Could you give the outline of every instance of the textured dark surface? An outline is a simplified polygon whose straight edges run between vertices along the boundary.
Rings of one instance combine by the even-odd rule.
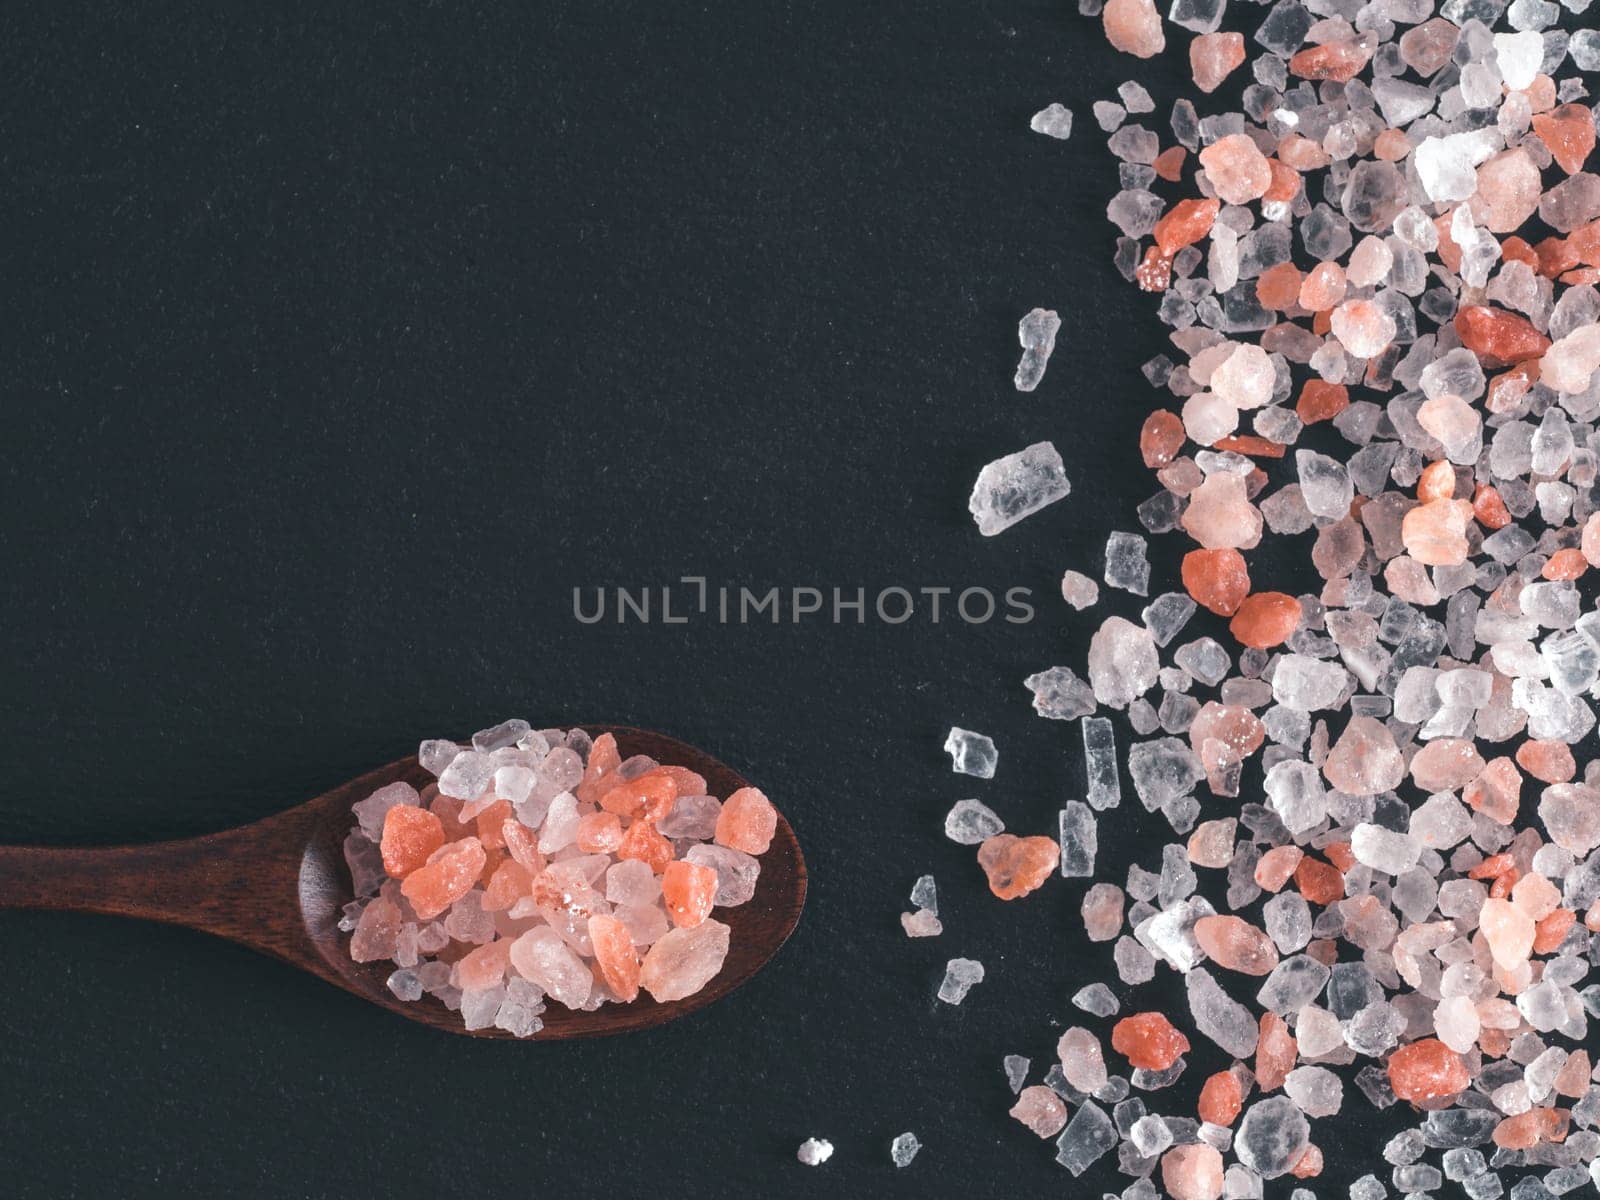
[[[30,1197],[573,1195],[1098,1194],[1111,1172],[1070,1185],[1043,1145],[1005,1117],[1004,1053],[1047,1063],[1078,986],[1111,975],[1110,954],[1078,933],[1079,881],[1002,906],[939,822],[954,799],[982,795],[1019,832],[1045,832],[1083,777],[1075,727],[1036,720],[1020,679],[1052,661],[1079,666],[1096,614],[1067,614],[1053,590],[1064,566],[1096,571],[1104,539],[1152,489],[1133,442],[1150,397],[1136,366],[1161,347],[1150,305],[1114,276],[1104,207],[1116,178],[1088,105],[1136,74],[1170,102],[1181,46],[1155,65],[1117,57],[1067,3],[872,4],[337,5],[256,21],[189,6],[15,6],[0,15],[3,394],[0,668],[3,839],[88,844],[199,833],[262,817],[443,735],[522,713],[539,724],[580,717],[655,727],[706,748],[768,790],[797,828],[813,877],[806,919],[768,971],[704,1014],[628,1039],[552,1045],[477,1043],[410,1025],[279,963],[196,933],[79,915],[0,914],[9,965],[0,995],[0,1139],[9,1196]],[[686,574],[749,587],[1032,587],[1038,615],[1030,625],[964,623],[579,625],[573,587],[664,585]],[[964,498],[981,464],[1046,436],[1063,448],[1075,493],[995,540],[977,537]],[[1059,309],[1068,326],[1039,393],[1013,392],[1016,319],[1036,303]],[[953,777],[938,747],[952,722],[993,733],[1003,756],[993,783]],[[1104,831],[1103,863],[1156,865],[1158,823],[1126,807]],[[896,918],[919,872],[939,879],[945,936],[907,943]],[[990,974],[959,1010],[932,1000],[945,958],[981,957]],[[1053,99],[1075,109],[1080,131],[1065,145],[1028,132],[1027,116]],[[839,1145],[820,1172],[797,1166],[793,1148],[814,1133]],[[910,1128],[927,1147],[907,1172],[889,1166],[889,1139]]]

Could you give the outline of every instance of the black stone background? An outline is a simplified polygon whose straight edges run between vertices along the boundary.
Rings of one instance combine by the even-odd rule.
[[[970,851],[942,838],[941,816],[957,798],[981,796],[1018,832],[1050,832],[1061,800],[1083,792],[1078,729],[1034,718],[1021,678],[1057,661],[1078,668],[1105,607],[1073,615],[1054,590],[1066,566],[1098,574],[1104,540],[1154,488],[1135,447],[1152,396],[1137,367],[1163,346],[1153,304],[1115,276],[1106,207],[1117,174],[1088,106],[1134,76],[1157,93],[1160,130],[1185,73],[1183,35],[1151,64],[1118,55],[1065,3],[326,4],[250,14],[205,4],[19,4],[0,12],[0,357],[2,837],[13,842],[107,843],[197,834],[269,815],[416,746],[520,713],[541,724],[589,718],[655,727],[706,747],[765,787],[799,830],[813,877],[800,929],[769,970],[712,1010],[651,1033],[589,1043],[510,1045],[441,1037],[241,948],[178,929],[72,915],[6,914],[0,1010],[0,1158],[12,1197],[1091,1194],[1127,1183],[1106,1170],[1074,1183],[1006,1112],[1003,1054],[1032,1055],[1037,1081],[1065,1024],[1089,1023],[1067,998],[1114,970],[1077,921],[1084,882],[1058,880],[1015,905],[988,896]],[[580,625],[572,589],[669,585],[687,574],[730,586],[1032,588],[1032,623],[852,623]],[[993,540],[976,535],[964,501],[982,463],[1052,437],[1075,485],[1072,497]],[[1016,320],[1034,304],[1059,309],[1066,324],[1043,386],[1031,397],[1012,390]],[[1101,824],[1104,877],[1158,863],[1165,826],[1131,801]],[[1380,1123],[1364,1116],[1322,1126],[1330,1192],[1374,1166]],[[939,746],[952,722],[995,735],[1002,767],[992,783],[953,776]],[[908,943],[896,919],[919,873],[938,877],[945,935]],[[981,958],[990,974],[959,1009],[932,1000],[946,958]],[[1028,115],[1054,99],[1073,107],[1079,128],[1065,145],[1028,132]],[[831,1137],[839,1152],[814,1173],[792,1158],[805,1136]],[[908,1171],[889,1165],[889,1139],[909,1128],[926,1146]],[[1138,1007],[1182,1004],[1167,972]],[[1157,579],[1176,580],[1177,543],[1155,549]],[[1202,1045],[1187,1084],[1226,1063]]]

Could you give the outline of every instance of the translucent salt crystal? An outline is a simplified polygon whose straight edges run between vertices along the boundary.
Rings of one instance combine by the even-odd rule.
[[[1189,1005],[1196,1029],[1214,1042],[1227,1053],[1240,1058],[1247,1058],[1255,1052],[1257,1041],[1257,1020],[1244,1006],[1228,996],[1210,973],[1203,968],[1196,967],[1184,976]]]
[[[1081,611],[1096,604],[1099,598],[1099,586],[1093,579],[1076,571],[1068,570],[1063,575],[1061,585],[1063,599],[1075,609]]]
[[[953,726],[949,732],[943,748],[951,756],[953,772],[987,779],[994,777],[998,756],[993,740],[986,736]]]
[[[717,872],[717,887],[713,903],[719,907],[734,907],[747,902],[754,896],[761,867],[757,858],[731,847],[711,844],[700,844],[690,848],[683,857],[686,861],[711,868]]]
[[[1308,510],[1316,516],[1334,520],[1342,519],[1348,512],[1355,492],[1345,465],[1327,456],[1306,450],[1296,451],[1296,464],[1302,498]]]
[[[462,750],[456,743],[444,740],[426,740],[420,743],[418,754],[419,765],[437,778]]]
[[[729,949],[731,932],[727,924],[708,918],[695,927],[672,929],[655,941],[641,963],[639,985],[658,1002],[669,1002],[697,993],[720,971]]]
[[[442,795],[469,801],[475,800],[489,788],[498,765],[491,755],[475,751],[463,751],[457,755],[439,776],[438,786]]]
[[[1235,1138],[1235,1151],[1241,1163],[1268,1179],[1276,1178],[1286,1173],[1297,1163],[1309,1144],[1309,1126],[1304,1113],[1287,1096],[1274,1096],[1260,1101],[1246,1111]]]
[[[914,1133],[906,1132],[896,1136],[891,1143],[891,1158],[896,1168],[904,1168],[910,1164],[922,1147]]]
[[[352,831],[343,842],[343,853],[352,878],[353,896],[362,897],[374,894],[386,877],[379,845],[357,831]]]
[[[552,801],[542,821],[538,848],[541,854],[549,855],[574,843],[581,817],[578,811],[576,798],[570,793],[563,792]]]
[[[658,832],[670,838],[708,839],[714,836],[722,804],[715,796],[678,796],[669,812],[657,824]]]
[[[953,1005],[961,1004],[972,987],[984,979],[984,969],[982,963],[975,960],[964,958],[955,958],[948,961],[946,971],[937,993],[938,1000]]]
[[[1156,644],[1161,647],[1167,646],[1188,623],[1198,608],[1195,601],[1186,594],[1178,592],[1169,592],[1160,596],[1142,611],[1141,618]]]
[[[813,1137],[805,1140],[799,1147],[797,1151],[797,1160],[806,1166],[818,1166],[826,1162],[834,1154],[834,1146],[830,1141]]]
[[[1098,942],[1108,941],[1116,937],[1122,926],[1124,906],[1124,894],[1116,885],[1103,882],[1094,884],[1085,894],[1081,906],[1081,912],[1086,934],[1091,941]]]
[[[1115,996],[1105,984],[1096,982],[1081,989],[1071,998],[1074,1006],[1091,1014],[1103,1017],[1114,1015],[1120,1008]]]
[[[460,1010],[465,1028],[469,1031],[491,1027],[503,1002],[505,990],[503,985],[496,985],[490,988],[476,991],[463,991],[461,998]]]
[[[1120,806],[1121,794],[1114,729],[1109,718],[1085,717],[1081,722],[1081,731],[1084,747],[1087,783],[1086,800],[1092,808],[1102,811]]]
[[[1161,666],[1151,632],[1121,617],[1113,616],[1107,618],[1091,639],[1088,656],[1089,680],[1097,698],[1108,707],[1125,708],[1155,684]]]
[[[1085,1100],[1080,1106],[1058,1139],[1056,1161],[1075,1177],[1081,1175],[1101,1157],[1115,1147],[1119,1139],[1116,1127],[1110,1118],[1092,1101]]]
[[[424,993],[421,981],[415,971],[408,969],[394,971],[387,979],[386,986],[397,999],[410,1002],[420,999]]]
[[[1173,1143],[1173,1134],[1165,1120],[1158,1116],[1151,1114],[1140,1118],[1133,1123],[1128,1133],[1128,1139],[1141,1155],[1147,1157],[1159,1154]]]
[[[934,912],[924,908],[920,908],[913,912],[903,912],[900,918],[903,930],[908,937],[915,938],[937,936],[942,934],[942,923]]]
[[[1069,494],[1070,488],[1061,458],[1053,445],[1047,441],[1033,444],[1023,450],[990,463],[980,472],[969,500],[969,509],[982,535],[992,536]]]
[[[1022,1089],[1030,1068],[1030,1061],[1027,1057],[1013,1054],[1004,1056],[1003,1067],[1008,1086],[1013,1094],[1019,1093]]]
[[[1399,875],[1417,864],[1423,846],[1416,838],[1369,823],[1361,823],[1354,828],[1350,841],[1352,853],[1358,862],[1388,874]]]
[[[485,753],[516,745],[519,740],[531,732],[531,725],[525,720],[514,718],[475,733],[472,738],[472,745],[475,750]]]
[[[917,879],[912,889],[909,897],[913,905],[937,914],[938,908],[936,883],[932,874],[924,874]]]
[[[1060,873],[1064,877],[1093,877],[1098,841],[1097,823],[1092,809],[1083,802],[1069,801],[1059,814]]]
[[[1023,683],[1033,694],[1033,707],[1037,714],[1048,719],[1065,720],[1086,716],[1096,709],[1096,701],[1092,688],[1069,668],[1056,666],[1030,676]]]
[[[1040,1138],[1049,1138],[1058,1134],[1067,1121],[1067,1106],[1048,1086],[1035,1085],[1021,1090],[1017,1103],[1011,1109],[1009,1114]]]
[[[1023,352],[1015,373],[1014,385],[1018,391],[1033,392],[1043,378],[1048,361],[1054,349],[1056,337],[1061,324],[1059,316],[1053,311],[1035,307],[1019,322],[1018,337]]]
[[[414,787],[401,780],[378,789],[362,800],[352,805],[352,812],[356,817],[362,832],[368,840],[375,843],[381,840],[385,819],[390,808],[402,805],[416,806],[420,804],[420,796]]]
[[[1108,538],[1105,551],[1104,581],[1110,586],[1129,591],[1142,597],[1148,594],[1150,567],[1147,557],[1147,543],[1144,538],[1132,533],[1114,532]]]
[[[1037,133],[1063,140],[1067,139],[1071,134],[1073,117],[1071,111],[1059,103],[1052,103],[1034,114],[1030,121],[1030,128]]]
[[[1341,1110],[1343,1101],[1343,1086],[1338,1076],[1324,1067],[1307,1065],[1290,1071],[1283,1084],[1286,1095],[1309,1117],[1326,1117],[1335,1115]]]
[[[1227,652],[1212,638],[1202,637],[1179,648],[1174,654],[1174,662],[1199,682],[1212,686],[1221,682],[1232,664]]]

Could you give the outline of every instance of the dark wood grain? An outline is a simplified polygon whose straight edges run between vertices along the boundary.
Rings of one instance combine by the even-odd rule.
[[[93,912],[174,923],[224,937],[288,962],[402,1016],[455,1034],[468,1034],[459,1016],[430,996],[410,1003],[397,1000],[385,986],[391,963],[356,964],[348,954],[349,935],[336,928],[343,907],[353,896],[341,844],[353,825],[350,806],[385,784],[403,779],[420,788],[433,779],[411,757],[381,767],[293,809],[237,829],[180,841],[105,848],[0,847],[0,907]],[[631,1004],[607,1004],[590,1013],[549,1005],[537,1041],[597,1036],[647,1028],[684,1016],[720,999],[759,971],[788,937],[799,919],[808,885],[805,864],[794,831],[780,812],[775,839],[764,856],[754,898],[742,906],[715,909],[715,917],[731,926],[731,947],[722,969],[699,994],[662,1004],[643,994]],[[618,726],[584,725],[591,734],[614,733],[623,757],[641,753],[704,775],[710,792],[722,798],[749,783],[721,761],[664,734]],[[512,1038],[492,1027],[469,1036]]]

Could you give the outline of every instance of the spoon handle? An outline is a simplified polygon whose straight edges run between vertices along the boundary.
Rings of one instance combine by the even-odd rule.
[[[100,913],[173,923],[208,932],[271,951],[283,952],[285,939],[304,940],[297,893],[298,877],[295,837],[303,834],[289,813],[247,826],[191,839],[103,848],[0,846],[0,907]]]

